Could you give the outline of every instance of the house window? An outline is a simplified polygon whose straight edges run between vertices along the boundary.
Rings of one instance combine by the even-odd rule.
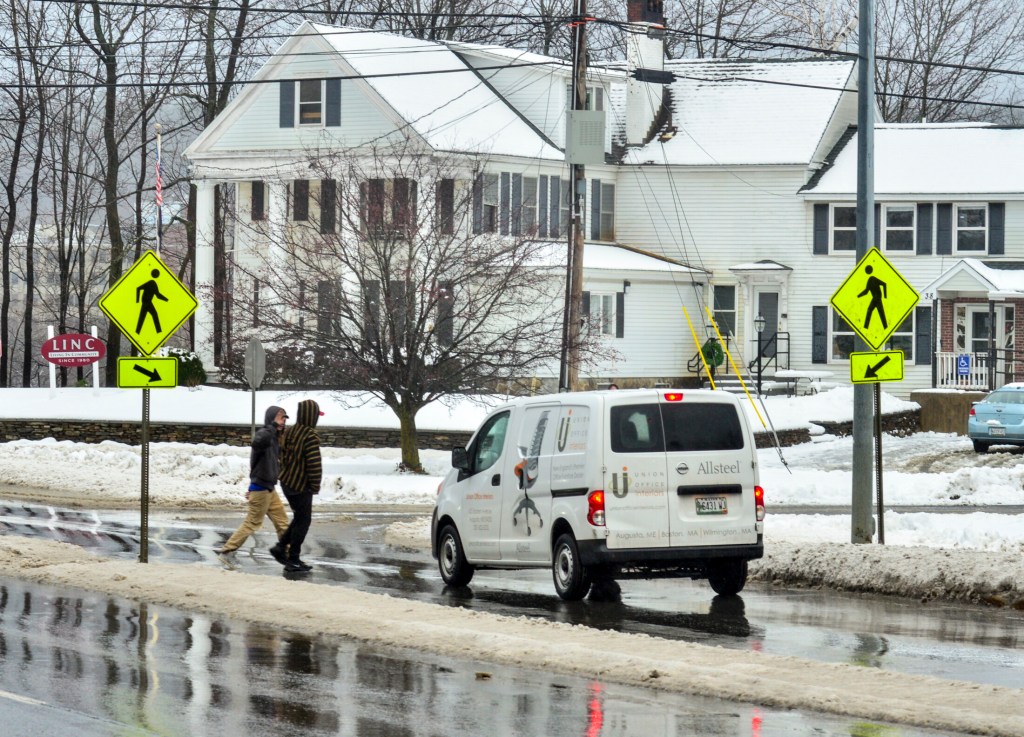
[[[885,205],[883,212],[883,229],[884,247],[886,251],[905,252],[912,252],[914,248],[914,242],[916,227],[916,207],[912,205]]]
[[[363,232],[368,235],[379,236],[409,237],[415,228],[416,214],[417,182],[406,178],[394,179],[371,179],[361,183],[361,217]]]
[[[600,111],[604,110],[604,92],[603,87],[588,85],[586,89],[586,98],[585,109],[592,111]],[[572,91],[572,84],[566,85],[567,95],[567,109],[574,109],[574,103]]]
[[[601,335],[616,336],[616,295],[612,293],[601,293],[591,292],[589,302],[589,318],[594,330]]]
[[[253,181],[251,184],[251,221],[261,221],[266,219],[265,196],[265,185],[263,181]]]
[[[597,202],[593,203],[592,226],[592,237],[597,240],[608,241],[614,241],[615,237],[614,228],[614,211],[615,185],[596,181],[592,192],[597,195]]]
[[[298,119],[300,125],[321,125],[323,121],[323,80],[318,79],[314,80],[300,80],[298,84]]]
[[[435,196],[436,214],[436,228],[439,233],[445,235],[454,235],[454,219],[455,179],[442,179],[437,182]]]
[[[831,223],[832,251],[856,251],[856,207],[833,205]]]
[[[987,248],[987,205],[956,205],[954,241],[958,252],[985,252]]]
[[[293,220],[297,222],[309,221],[309,180],[295,180],[293,183]]]
[[[914,316],[913,312],[895,330],[887,343],[887,349],[903,351],[906,363],[912,363],[914,359]]]
[[[713,289],[713,310],[715,322],[723,335],[736,335],[736,287],[731,285],[716,285]]]
[[[849,360],[849,356],[855,349],[855,334],[853,330],[849,325],[834,309],[832,312],[832,344],[831,359],[842,361]]]
[[[500,185],[499,174],[485,174],[483,177],[481,233],[493,233],[498,232],[500,208]]]

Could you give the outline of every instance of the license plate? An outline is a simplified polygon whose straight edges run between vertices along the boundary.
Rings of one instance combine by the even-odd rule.
[[[713,514],[718,515],[727,514],[727,508],[726,497],[695,497],[696,511],[698,515],[706,515]]]
[[[991,436],[1005,436],[1006,432],[1005,428],[999,427],[990,427],[989,432]]]

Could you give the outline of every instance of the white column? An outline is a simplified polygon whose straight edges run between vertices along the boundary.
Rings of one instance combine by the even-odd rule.
[[[283,263],[286,250],[288,217],[288,192],[287,183],[282,181],[268,181],[267,186],[269,203],[268,208],[268,225],[269,245],[267,254],[268,264],[271,270],[275,270]]]
[[[195,350],[208,373],[215,369],[213,339],[214,317],[214,282],[215,182],[203,180],[196,182],[197,190],[196,219],[196,263],[195,267],[196,281],[196,298],[200,302],[195,314]]]

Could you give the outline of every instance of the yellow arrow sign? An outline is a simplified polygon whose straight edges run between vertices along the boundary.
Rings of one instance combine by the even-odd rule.
[[[166,341],[192,314],[199,304],[192,294],[154,252],[147,250],[99,300],[99,307],[143,354],[150,355]]]
[[[919,294],[876,248],[872,248],[859,262],[831,299],[832,306],[857,334],[873,349],[880,349],[891,335],[909,315],[919,301]]]
[[[173,356],[169,357],[118,357],[117,384],[118,388],[172,388],[177,386],[178,380],[178,359]]]
[[[850,354],[851,383],[875,383],[893,381],[902,381],[904,377],[904,352],[899,350],[871,352],[854,352]]]

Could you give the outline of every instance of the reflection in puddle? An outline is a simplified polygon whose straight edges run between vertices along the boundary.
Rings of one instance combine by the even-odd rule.
[[[378,650],[338,638],[317,638],[286,632],[276,627],[216,619],[102,595],[13,582],[0,585],[0,692],[37,699],[62,710],[101,720],[118,732],[159,734],[354,735],[361,737],[456,737],[486,734],[537,736],[542,735],[668,737],[682,734],[762,737],[813,734],[824,736],[883,734],[896,737],[934,733],[729,703],[705,697],[689,697],[479,663],[454,661],[416,653]],[[718,615],[742,619],[742,602],[730,601]]]

